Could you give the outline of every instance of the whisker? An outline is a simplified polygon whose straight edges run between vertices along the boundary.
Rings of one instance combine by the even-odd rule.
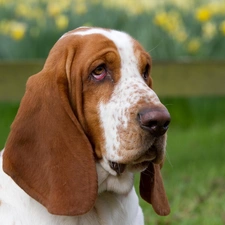
[[[162,42],[162,38],[157,45],[151,49],[152,50],[146,51],[149,53],[156,49],[161,43]]]
[[[166,158],[169,163],[169,164],[171,167],[172,169],[173,167],[173,165],[170,159],[169,154],[166,150],[166,155],[165,153]]]

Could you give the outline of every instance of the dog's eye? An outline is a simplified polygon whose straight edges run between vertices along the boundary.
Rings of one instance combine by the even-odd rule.
[[[149,64],[147,64],[142,74],[142,78],[143,76],[144,80],[147,80],[149,76],[149,71],[150,67]]]
[[[97,80],[99,81],[104,79],[106,77],[107,73],[107,71],[104,65],[99,65],[101,66],[96,67],[93,71],[91,75]]]

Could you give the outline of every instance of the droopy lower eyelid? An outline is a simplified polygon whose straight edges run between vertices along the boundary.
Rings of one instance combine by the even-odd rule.
[[[91,74],[94,79],[98,81],[104,80],[104,79],[107,75],[107,70],[105,66],[106,65],[102,65],[98,66],[93,70]]]

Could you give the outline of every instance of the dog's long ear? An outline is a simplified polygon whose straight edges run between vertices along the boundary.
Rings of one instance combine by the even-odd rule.
[[[150,163],[147,169],[141,173],[140,184],[140,194],[143,199],[149,203],[152,204],[153,208],[158,215],[165,216],[169,214],[170,213],[170,209],[164,187],[160,170],[160,165],[156,164]]]
[[[15,119],[11,127],[11,131],[6,144],[4,152],[3,166],[4,170],[23,190],[46,207],[50,213],[60,215],[81,215],[89,211],[93,206],[95,202],[97,194],[97,175],[96,171],[93,151],[91,146],[74,111],[71,106],[71,102],[68,85],[68,76],[66,73],[66,62],[60,62],[60,58],[65,57],[53,51],[50,55],[44,68],[41,72],[29,78],[27,85],[26,91]],[[71,55],[70,63],[73,61]],[[79,98],[73,95],[74,99]],[[58,60],[55,56],[59,57]]]

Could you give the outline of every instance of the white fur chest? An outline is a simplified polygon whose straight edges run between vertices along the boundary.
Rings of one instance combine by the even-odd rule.
[[[81,216],[61,216],[50,214],[44,206],[43,206],[24,192],[20,187],[16,185],[12,179],[2,171],[2,158],[1,156],[0,183],[0,225],[54,225],[85,225],[89,224],[96,225],[112,225],[117,224],[132,225],[143,224],[143,216],[141,208],[139,207],[138,198],[132,185],[132,181],[133,179],[131,174],[126,174],[129,176],[120,177],[121,181],[108,174],[97,163],[97,169],[99,177],[99,193],[94,208],[86,214]],[[120,194],[112,191],[115,190],[122,193],[128,191],[126,190],[130,189],[127,194]],[[122,181],[121,185],[116,184]]]

